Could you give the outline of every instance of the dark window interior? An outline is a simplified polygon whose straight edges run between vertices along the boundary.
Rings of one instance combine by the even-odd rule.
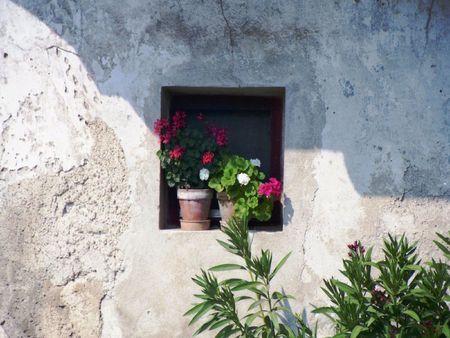
[[[218,126],[227,128],[229,137],[228,149],[232,152],[247,158],[259,158],[262,163],[262,169],[268,177],[276,177],[282,180],[282,140],[284,88],[227,88],[196,88],[162,87],[162,116],[171,117],[176,111],[181,110],[192,116],[201,112],[207,120],[212,122]],[[167,229],[179,228],[179,208],[175,189],[169,189],[161,177],[160,212],[160,229]],[[282,230],[282,211],[280,202],[276,202],[271,220],[267,222],[251,221],[250,227],[257,230],[275,231]],[[212,202],[211,221],[212,228],[219,227],[219,216],[217,202],[214,198]]]

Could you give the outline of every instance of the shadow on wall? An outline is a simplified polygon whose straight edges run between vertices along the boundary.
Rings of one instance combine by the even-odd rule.
[[[92,76],[103,95],[124,97],[150,128],[160,113],[160,88],[167,85],[232,87],[249,86],[286,86],[285,121],[285,151],[312,150],[342,154],[346,173],[359,195],[437,198],[450,199],[450,153],[450,60],[450,33],[449,29],[450,7],[445,0],[432,1],[428,4],[389,2],[329,1],[302,3],[297,1],[265,4],[234,1],[223,2],[142,0],[124,5],[115,1],[13,0],[38,18],[72,46]],[[336,170],[335,163],[329,163],[329,173]]]

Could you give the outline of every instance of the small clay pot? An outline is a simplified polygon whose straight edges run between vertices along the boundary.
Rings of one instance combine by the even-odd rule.
[[[209,230],[210,228],[210,220],[192,221],[186,221],[181,219],[180,221],[181,229],[187,231],[196,231]]]
[[[218,191],[217,196],[219,207],[222,222],[226,223],[234,214],[234,203],[229,199],[228,195],[224,192],[219,192]]]
[[[209,228],[209,214],[212,196],[213,194],[211,189],[178,189],[177,194],[179,201],[180,208],[182,221],[181,225],[183,229],[183,223],[190,222],[203,222],[203,227],[206,226],[206,220]],[[188,223],[188,228],[190,228],[194,225]],[[189,230],[194,230],[192,229],[186,229]]]

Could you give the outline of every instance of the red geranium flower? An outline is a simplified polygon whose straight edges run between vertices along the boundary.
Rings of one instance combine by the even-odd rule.
[[[203,165],[207,165],[213,163],[214,159],[214,153],[210,151],[206,151],[202,156],[202,163]]]
[[[171,159],[177,159],[181,158],[185,151],[186,150],[182,147],[178,145],[176,145],[173,150],[170,150],[169,154]]]
[[[222,146],[226,146],[228,142],[227,128],[218,128],[212,125],[209,125],[208,128],[209,131],[213,137],[214,137],[217,144],[217,145]]]
[[[164,134],[161,134],[160,137],[160,142],[164,144],[168,144],[170,142],[172,135],[170,131],[168,131]]]
[[[186,113],[183,111],[177,111],[173,117],[172,118],[172,123],[173,131],[175,132],[178,130],[186,127]]]
[[[154,132],[159,136],[160,142],[160,143],[167,144],[169,143],[172,135],[171,133],[170,126],[169,122],[167,118],[163,118],[156,120],[154,124]]]
[[[169,128],[169,123],[167,119],[168,118],[162,118],[157,120],[156,120],[154,124],[154,132],[159,135],[160,135],[163,130]]]

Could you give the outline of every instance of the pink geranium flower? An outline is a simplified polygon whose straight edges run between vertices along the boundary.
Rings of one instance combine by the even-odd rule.
[[[268,182],[261,184],[258,189],[258,193],[260,196],[264,196],[268,198],[272,197],[276,199],[280,198],[281,196],[282,189],[281,182],[275,178],[270,178]]]

